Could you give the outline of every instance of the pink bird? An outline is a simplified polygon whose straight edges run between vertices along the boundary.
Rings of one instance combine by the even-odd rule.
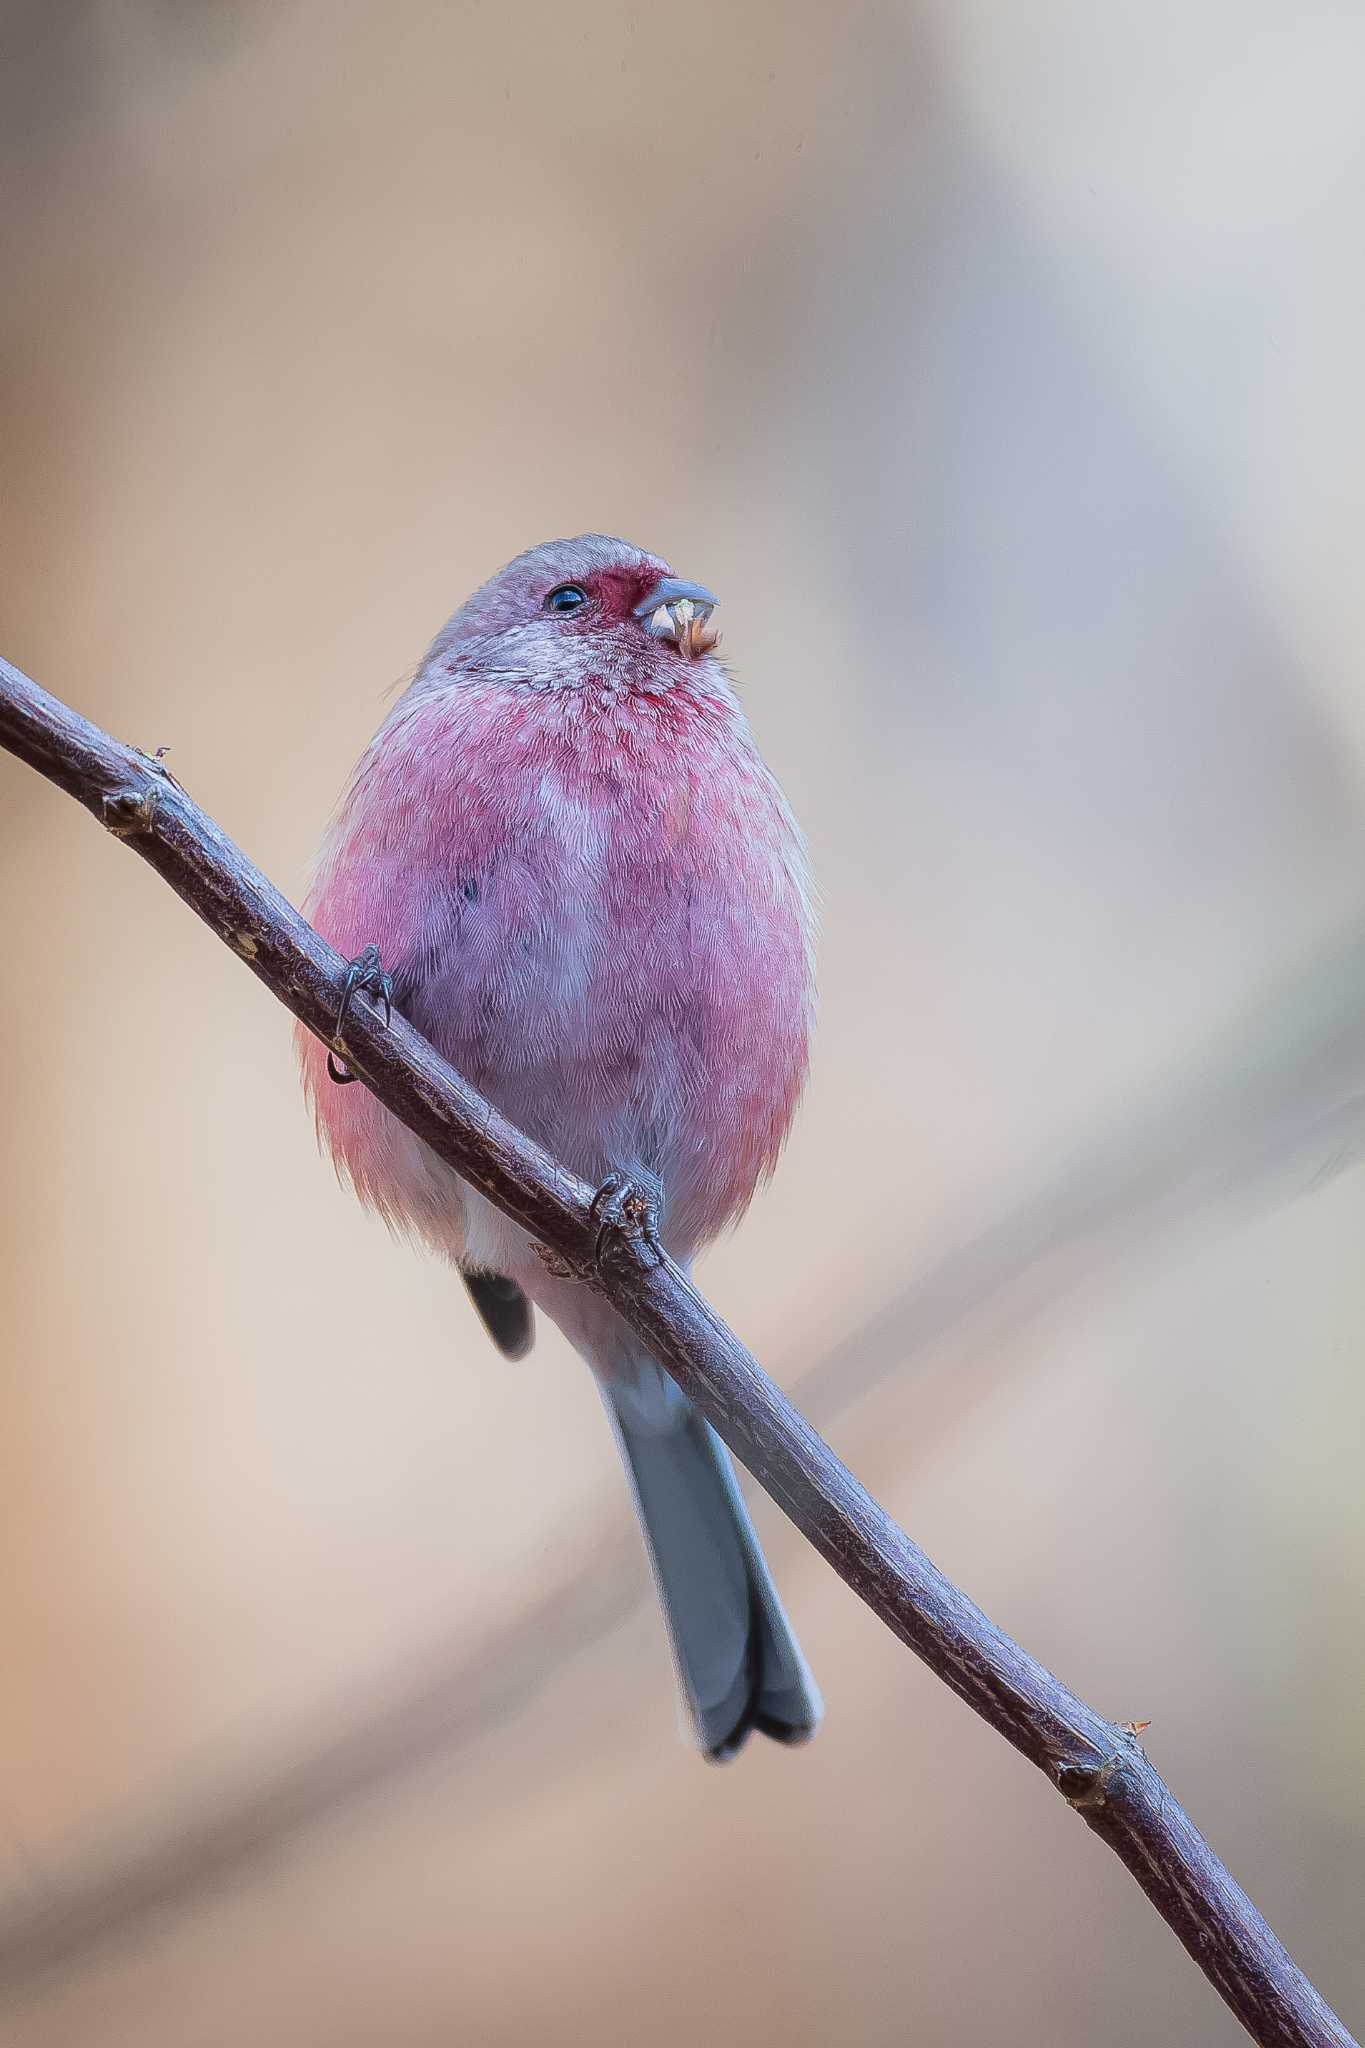
[[[660,1242],[685,1271],[701,1248],[737,1219],[775,1165],[805,1079],[813,995],[811,906],[803,843],[782,793],[757,752],[708,625],[715,598],[621,539],[588,535],[531,549],[495,575],[451,619],[358,765],[323,847],[307,910],[317,929],[348,957],[377,946],[397,1006],[469,1081],[559,1160],[594,1186],[622,1176],[652,1204]],[[819,1695],[781,1607],[723,1444],[596,1290],[550,1273],[527,1234],[461,1180],[363,1089],[333,1086],[323,1046],[300,1031],[299,1052],[321,1139],[362,1200],[454,1261],[493,1340],[514,1359],[532,1344],[534,1303],[560,1327],[594,1372],[624,1455],[695,1737],[708,1758],[731,1757],[754,1728],[784,1743],[808,1738],[821,1716]]]

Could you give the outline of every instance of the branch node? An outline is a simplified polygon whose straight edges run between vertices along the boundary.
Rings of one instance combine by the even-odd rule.
[[[1063,1762],[1055,1768],[1055,1778],[1062,1795],[1074,1810],[1083,1813],[1101,1811],[1106,1804],[1109,1784],[1121,1761],[1116,1752],[1097,1765],[1082,1765],[1072,1762]]]
[[[1137,1738],[1140,1731],[1151,1724],[1146,1721],[1113,1725],[1114,1747],[1096,1762],[1080,1763],[1070,1759],[1059,1762],[1054,1768],[1054,1776],[1059,1790],[1072,1808],[1084,1815],[1100,1813],[1106,1807],[1114,1781],[1127,1765],[1137,1760],[1145,1761],[1145,1754]]]
[[[101,802],[102,823],[115,838],[126,839],[151,830],[158,799],[155,788],[126,787],[103,795]]]

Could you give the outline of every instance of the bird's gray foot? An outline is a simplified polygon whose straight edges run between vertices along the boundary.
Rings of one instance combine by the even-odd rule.
[[[599,1187],[592,1201],[592,1212],[597,1228],[594,1257],[594,1270],[599,1276],[609,1261],[614,1247],[623,1241],[640,1244],[649,1255],[648,1264],[662,1263],[664,1253],[659,1237],[658,1201],[656,1196],[637,1187],[624,1173],[612,1172]]]
[[[383,1004],[385,1025],[390,1024],[392,1012],[393,978],[383,969],[379,947],[370,943],[349,963],[333,1033],[334,1041],[340,1042],[351,1002],[358,989]],[[357,1077],[338,1063],[334,1050],[329,1048],[327,1062],[329,1076],[337,1085],[348,1085]]]

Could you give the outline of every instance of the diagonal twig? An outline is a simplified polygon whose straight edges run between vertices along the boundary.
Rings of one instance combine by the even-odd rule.
[[[795,1375],[795,1393],[806,1411],[831,1421],[894,1373],[923,1372],[969,1321],[977,1324],[976,1356],[1052,1306],[1103,1266],[1132,1259],[1138,1246],[1249,1201],[1310,1195],[1365,1144],[1365,1055],[1357,1022],[1365,1002],[1365,936],[1359,922],[1213,1030],[1206,1042],[1107,1127],[1093,1134],[1051,1179],[951,1249]],[[243,1876],[307,1829],[324,1825],[398,1776],[464,1752],[508,1722],[644,1602],[649,1582],[641,1557],[611,1516],[588,1544],[566,1531],[550,1549],[591,1558],[487,1639],[438,1647],[417,1672],[371,1691],[362,1709],[253,1768],[208,1772],[196,1798],[152,1801],[119,1828],[88,1829],[81,1845],[0,1900],[0,1998],[80,1961]],[[960,1359],[951,1379],[955,1401],[969,1380]]]
[[[1356,2048],[1349,2035],[1174,1800],[1131,1732],[1106,1721],[986,1618],[883,1512],[674,1266],[638,1235],[616,1231],[594,1280],[810,1542],[907,1646],[981,1717],[1042,1771],[1127,1867],[1254,2041],[1298,2048]],[[111,739],[0,658],[0,743],[65,790],[143,857],[305,1025],[334,1050],[387,1108],[573,1272],[595,1274],[601,1224],[589,1189],[480,1098],[399,1015],[387,1026],[368,998],[351,1003],[343,1041],[332,1036],[348,967],[154,760]]]

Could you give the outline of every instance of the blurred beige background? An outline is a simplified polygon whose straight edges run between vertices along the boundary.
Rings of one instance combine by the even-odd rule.
[[[1,646],[88,715],[151,749],[295,898],[324,818],[396,679],[471,586],[525,544],[592,526],[625,533],[720,590],[727,650],[761,739],[808,828],[824,890],[823,1017],[810,1096],[779,1181],[702,1275],[714,1299],[938,1562],[1104,1712],[1146,1719],[1157,1765],[1347,2022],[1365,2017],[1365,1519],[1359,1473],[1365,1422],[1365,700],[1362,696],[1365,17],[1336,4],[693,6],[9,1],[0,14],[0,164],[5,222]],[[830,1710],[816,1746],[706,1772],[677,1738],[667,1659],[611,1444],[588,1380],[551,1335],[515,1370],[484,1344],[455,1281],[358,1214],[315,1157],[280,1011],[158,882],[48,786],[2,759],[4,1361],[0,1466],[0,2034],[16,2048],[427,2048],[430,2043],[1232,2043],[1239,2034],[1112,1856],[859,1607],[762,1499],[757,1514]]]

